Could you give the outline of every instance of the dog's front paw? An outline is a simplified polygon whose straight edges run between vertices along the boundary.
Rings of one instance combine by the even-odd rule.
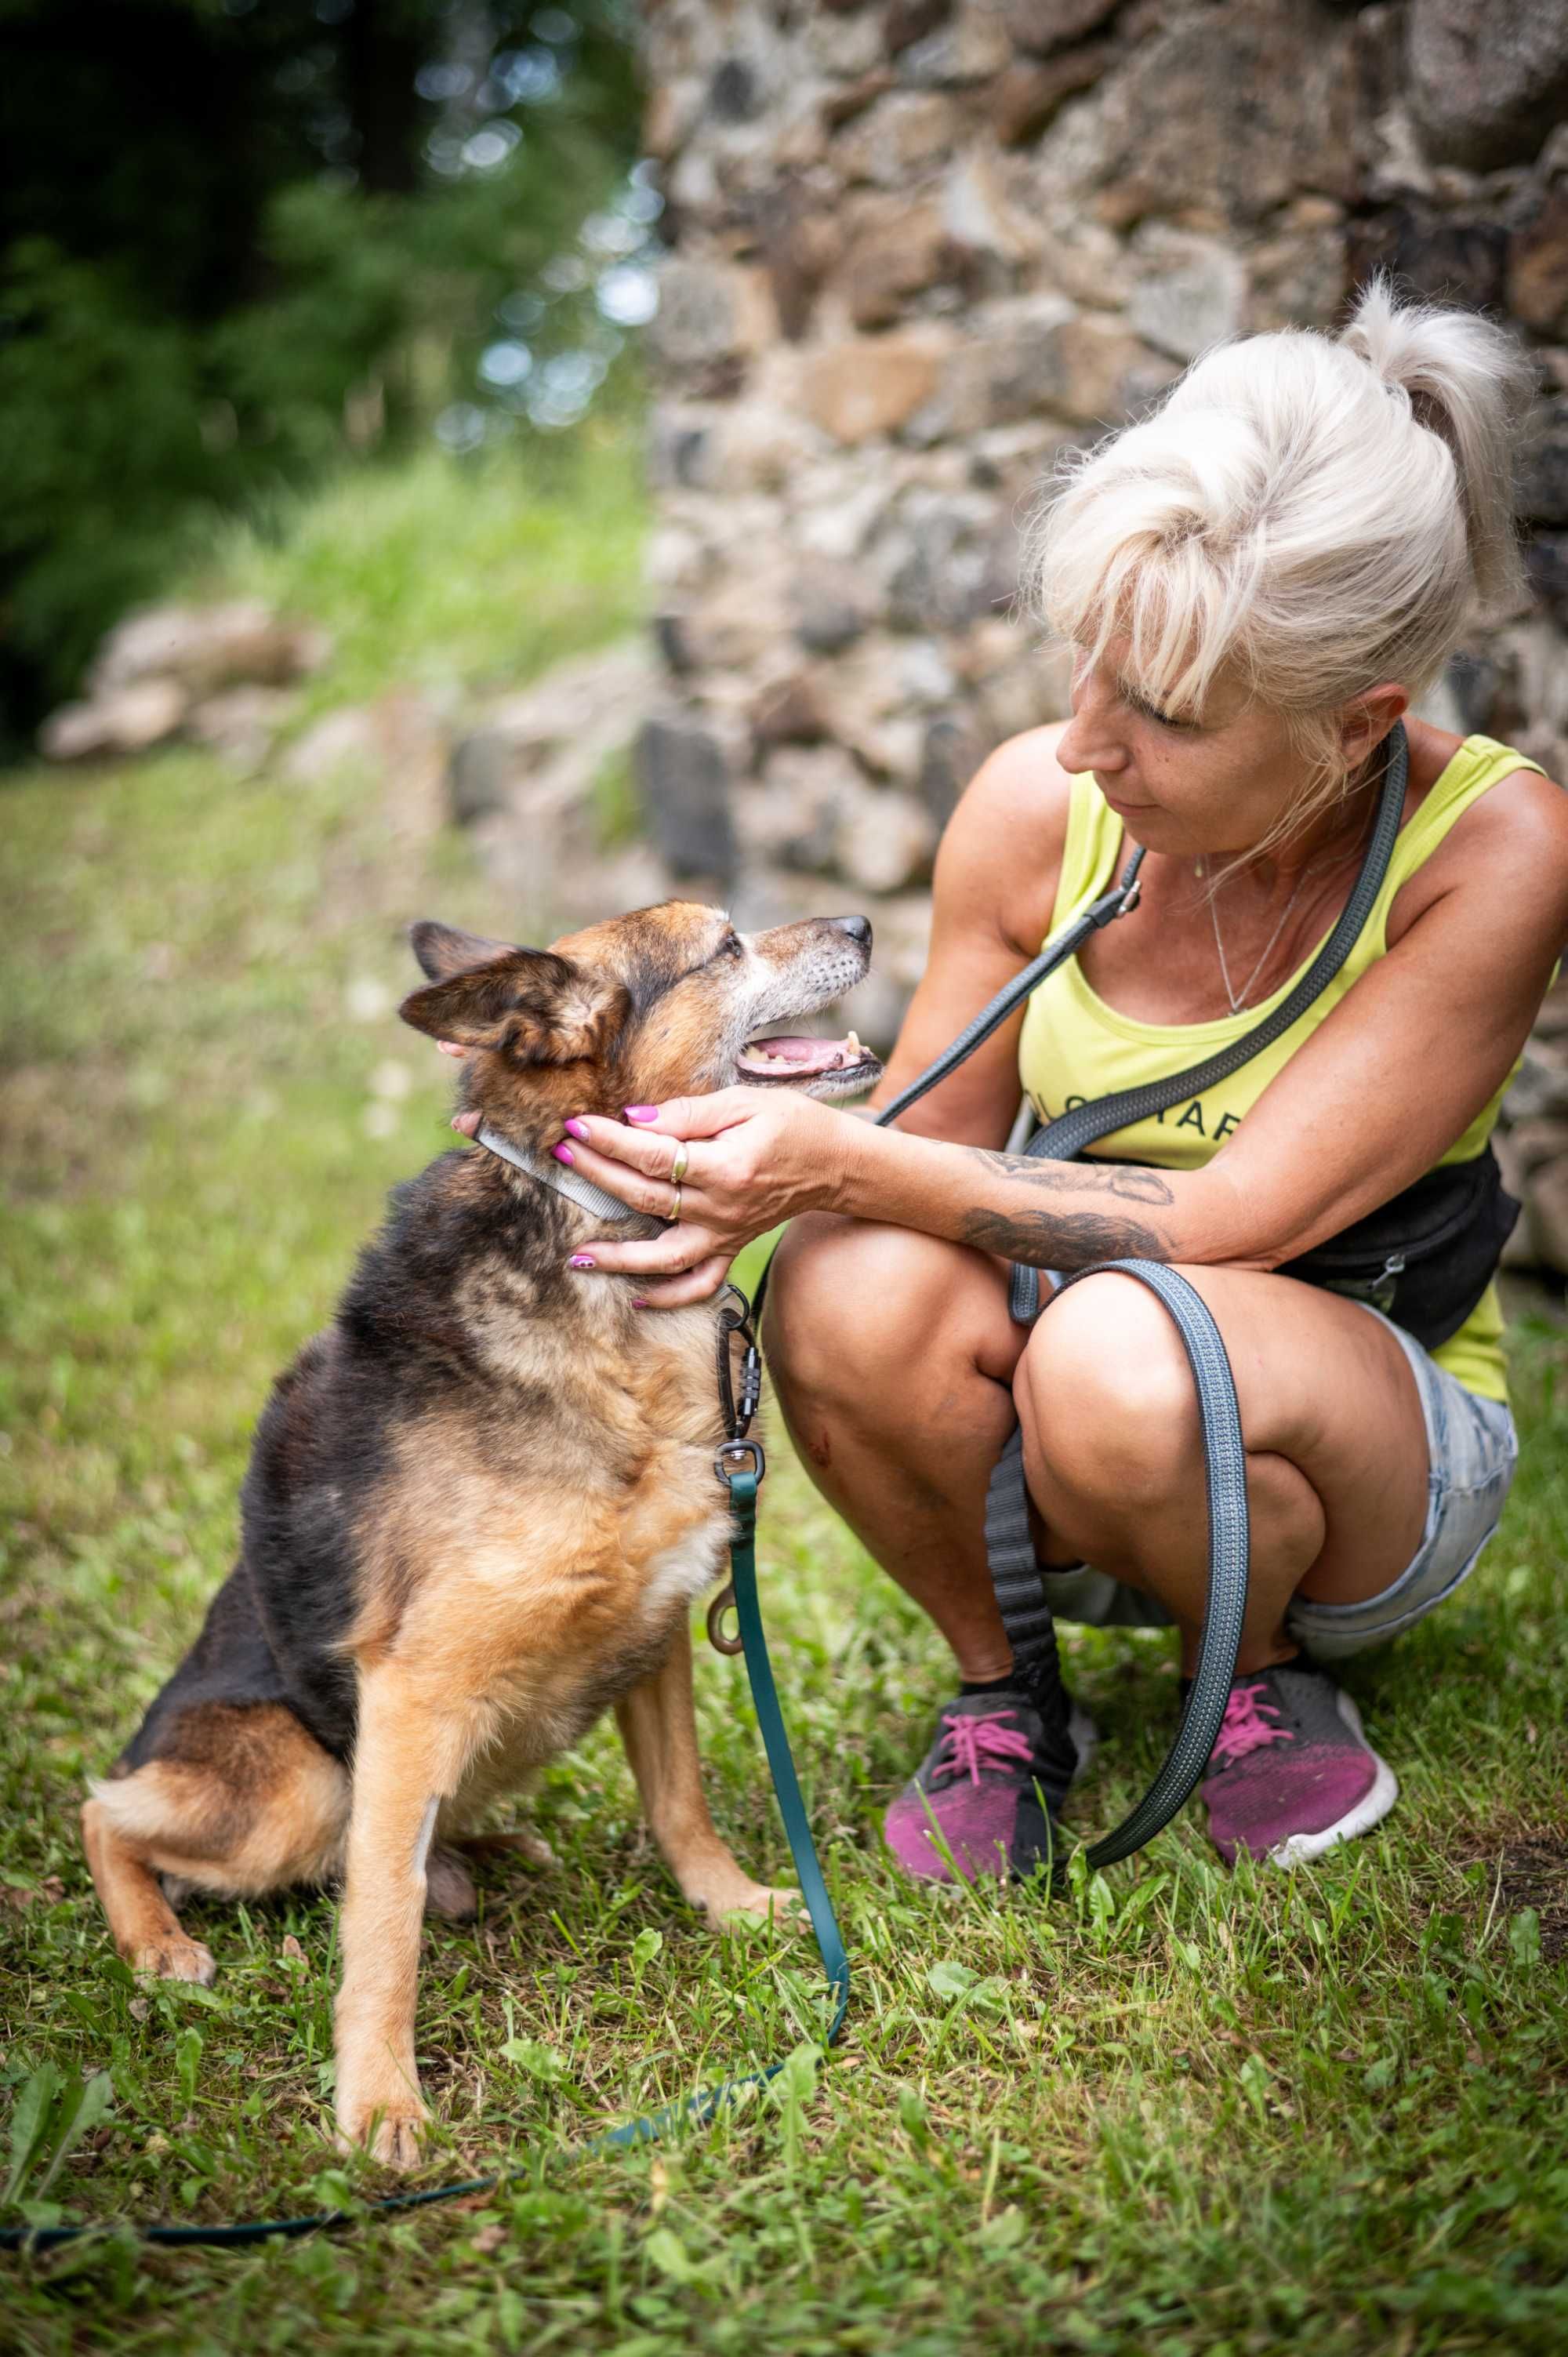
[[[217,1968],[211,1953],[205,1945],[177,1932],[134,1949],[129,1959],[134,1974],[206,1986],[214,1982]]]
[[[337,2108],[338,2148],[345,2153],[362,2148],[377,2164],[403,2172],[420,2166],[430,2112],[418,2094],[403,2090],[373,2099],[351,2094],[340,2099]]]
[[[746,1918],[775,1922],[779,1928],[796,1928],[806,1920],[800,1890],[760,1886],[736,1869],[733,1876],[716,1879],[696,1900],[705,1911],[717,1920]]]

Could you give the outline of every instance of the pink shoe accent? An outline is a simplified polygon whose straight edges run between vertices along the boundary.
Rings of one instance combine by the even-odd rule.
[[[1278,1707],[1267,1698],[1262,1684],[1244,1685],[1239,1683],[1230,1690],[1219,1734],[1213,1747],[1210,1762],[1224,1766],[1262,1747],[1292,1739],[1286,1730],[1278,1724]],[[1275,1724],[1270,1724],[1262,1714],[1269,1712]]]
[[[1026,1762],[1032,1755],[1028,1738],[1019,1729],[1001,1726],[999,1718],[1011,1714],[1002,1713],[993,1717],[944,1715],[941,1724],[949,1729],[940,1745],[940,1766],[968,1774],[971,1782],[978,1787],[983,1765],[998,1764],[1007,1760]]]
[[[1287,1868],[1308,1860],[1343,1840],[1370,1830],[1391,1808],[1399,1792],[1396,1779],[1366,1740],[1354,1703],[1319,1666],[1298,1659],[1237,1681],[1232,1687],[1202,1788],[1214,1845],[1230,1864],[1242,1852]]]

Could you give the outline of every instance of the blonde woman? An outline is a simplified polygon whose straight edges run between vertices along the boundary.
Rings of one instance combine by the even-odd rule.
[[[1006,1262],[1066,1272],[1121,1254],[1179,1265],[1218,1318],[1236,1377],[1246,1445],[1252,1539],[1251,1602],[1236,1681],[1203,1789],[1217,1846],[1294,1863],[1380,1821],[1398,1792],[1329,1665],[1409,1626],[1455,1591],[1498,1523],[1516,1459],[1494,1287],[1432,1349],[1369,1303],[1279,1272],[1437,1169],[1467,1187],[1568,931],[1568,802],[1520,753],[1411,717],[1476,612],[1506,606],[1518,588],[1509,477],[1528,385],[1514,345],[1473,316],[1397,304],[1374,286],[1340,338],[1304,330],[1235,340],[1202,357],[1154,415],[1099,445],[1054,492],[1036,537],[1032,575],[1045,619],[1078,651],[1070,721],[1014,737],[985,760],[947,828],[937,863],[932,952],[880,1091],[885,1098],[923,1069],[1050,933],[1109,886],[1133,845],[1146,845],[1141,909],[1104,931],[896,1130],[879,1130],[793,1093],[749,1087],[577,1125],[582,1172],[643,1208],[667,1211],[676,1140],[689,1140],[682,1222],[656,1241],[595,1247],[596,1273],[634,1271],[655,1310],[710,1295],[742,1243],[787,1218],[765,1340],[785,1415],[811,1477],[882,1565],[937,1620],[962,1680],[886,1828],[894,1851],[917,1874],[1030,1867],[1088,1745],[1059,1684],[1020,1690],[992,1596],[982,1533],[988,1481],[1016,1420],[1036,1551],[1056,1610],[1108,1622],[1174,1621],[1190,1660],[1205,1598],[1207,1515],[1195,1393],[1174,1325],[1143,1286],[1106,1273],[1069,1290],[1026,1331],[1009,1317]],[[1347,900],[1367,843],[1391,732],[1403,719],[1410,753],[1402,828],[1380,899],[1339,976],[1276,1047],[1190,1104],[1101,1141],[1092,1164],[1035,1163],[1003,1151],[1022,1089],[1042,1114],[1187,1067],[1253,1028],[1308,963]],[[1496,1189],[1476,1196],[1500,1236]]]

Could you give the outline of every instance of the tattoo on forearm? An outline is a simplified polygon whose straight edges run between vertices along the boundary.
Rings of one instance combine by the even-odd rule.
[[[1176,1199],[1162,1173],[1147,1167],[1104,1162],[1093,1164],[1060,1162],[971,1146],[964,1150],[997,1175],[1047,1191],[1087,1192],[1103,1190],[1120,1199],[1169,1208]]]
[[[1169,1259],[1174,1249],[1169,1236],[1147,1222],[1105,1210],[1044,1210],[1011,1212],[982,1207],[964,1215],[962,1242],[1027,1265],[1070,1269],[1101,1259],[1122,1257]],[[1045,1193],[1098,1193],[1144,1205],[1169,1207],[1176,1200],[1162,1174],[1144,1167],[1054,1163],[978,1148],[966,1149],[997,1177]]]

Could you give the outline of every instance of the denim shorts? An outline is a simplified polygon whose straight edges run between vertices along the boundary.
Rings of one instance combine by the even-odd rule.
[[[1442,1369],[1419,1342],[1369,1305],[1359,1304],[1393,1333],[1410,1362],[1422,1405],[1428,1447],[1428,1499],[1424,1526],[1415,1555],[1402,1574],[1378,1596],[1351,1604],[1326,1604],[1297,1596],[1286,1613],[1287,1631],[1314,1658],[1337,1660],[1385,1641],[1420,1620],[1457,1589],[1473,1569],[1499,1523],[1514,1474],[1519,1445],[1509,1406],[1477,1396]],[[1167,1626],[1169,1617],[1157,1601],[1085,1565],[1044,1576],[1047,1598],[1056,1617],[1095,1626]]]

